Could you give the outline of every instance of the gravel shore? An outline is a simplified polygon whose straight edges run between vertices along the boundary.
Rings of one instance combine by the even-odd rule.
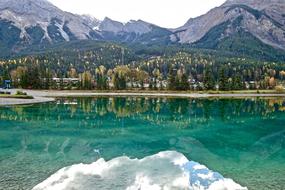
[[[0,98],[0,106],[5,106],[16,105],[20,105],[33,104],[38,103],[51,102],[55,100],[54,98],[38,97],[33,98],[35,99],[23,99],[7,98]]]
[[[0,105],[14,105],[29,104],[49,102],[54,101],[56,97],[87,97],[110,96],[132,96],[155,97],[170,97],[193,98],[212,98],[210,97],[217,98],[219,97],[224,98],[231,98],[260,97],[284,97],[285,99],[285,94],[259,94],[255,93],[249,94],[246,93],[242,94],[215,94],[183,93],[151,93],[129,92],[121,92],[123,93],[117,92],[114,93],[110,92],[102,92],[102,93],[86,91],[49,91],[26,90],[22,90],[35,98],[33,99],[20,99],[4,98],[0,98]],[[18,89],[14,89],[12,90],[6,90],[14,94]]]

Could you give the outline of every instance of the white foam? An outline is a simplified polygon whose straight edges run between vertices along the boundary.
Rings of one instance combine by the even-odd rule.
[[[64,168],[60,170],[41,183],[34,187],[33,190],[66,190],[70,189],[89,190],[98,189],[102,190],[107,189],[132,190],[170,190],[174,189],[203,190],[243,190],[247,189],[234,182],[233,180],[224,178],[218,173],[210,171],[207,167],[195,162],[187,160],[187,159],[184,155],[174,151],[166,151],[140,159],[131,159],[127,157],[119,157],[109,161],[101,159],[91,164],[79,164]]]

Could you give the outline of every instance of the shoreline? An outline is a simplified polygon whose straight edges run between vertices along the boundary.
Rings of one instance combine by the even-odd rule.
[[[91,97],[157,97],[164,98],[162,97],[169,98],[240,98],[261,97],[284,97],[285,99],[285,94],[212,94],[186,93],[134,93],[129,92],[131,93],[118,92],[114,93],[110,92],[104,93],[92,93],[88,92],[84,93],[69,93],[65,92],[63,93],[59,93],[49,94],[45,97],[62,98],[70,98]]]
[[[26,99],[4,98],[0,98],[0,106],[23,105],[41,103],[52,102],[56,100],[56,98],[62,98],[67,97],[65,98],[90,97],[149,97],[182,98],[256,98],[260,97],[285,98],[285,93],[282,94],[278,93],[255,93],[248,91],[243,91],[245,92],[240,91],[239,93],[206,93],[208,92],[203,93],[193,92],[194,93],[186,92],[138,92],[140,91],[132,92],[105,92],[83,91],[58,91],[50,90],[52,91],[44,90],[21,90],[34,97],[34,99]],[[20,89],[14,89],[10,90],[5,90],[14,93]]]
[[[34,99],[25,99],[9,98],[0,98],[0,106],[7,106],[22,105],[26,105],[35,104],[51,102],[55,101],[55,99],[54,98],[42,97],[34,97]]]

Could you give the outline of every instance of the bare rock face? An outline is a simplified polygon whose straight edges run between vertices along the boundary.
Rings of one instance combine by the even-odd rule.
[[[123,42],[126,43],[152,44],[167,45],[165,44],[171,43],[170,37],[171,31],[169,30],[141,20],[130,20],[130,21],[126,23],[118,22],[106,17],[99,25],[98,27],[98,31],[100,31],[102,35],[104,40],[109,41]]]
[[[119,22],[108,18],[101,21],[89,15],[78,15],[62,11],[47,0],[0,0],[0,50],[7,52],[18,52],[32,45],[43,45],[56,43],[77,40],[100,40],[130,43],[152,44],[159,45],[166,45],[174,43],[188,43],[201,48],[209,48],[208,44],[214,42],[212,48],[215,49],[215,44],[222,44],[218,47],[225,47],[221,42],[224,39],[234,36],[238,36],[238,41],[247,39],[248,35],[258,43],[252,43],[255,47],[260,42],[277,48],[285,50],[285,0],[229,0],[219,7],[214,8],[204,15],[195,18],[189,19],[185,25],[175,29],[167,29],[139,20],[132,20],[126,23]]]
[[[101,21],[94,17],[90,15],[84,14],[86,15],[81,15],[82,19],[83,17],[84,23],[85,24],[89,26],[94,30],[99,30],[99,26],[101,23]]]
[[[46,0],[0,0],[0,43],[8,50],[15,49],[13,50],[22,49],[30,45],[49,44],[68,41],[89,39],[94,40],[120,41],[135,42],[140,39],[140,44],[145,42],[139,38],[144,34],[151,33],[152,30],[160,28],[152,24],[139,20],[136,21],[132,20],[127,23],[123,23],[106,18],[102,21],[99,20],[89,15],[78,15],[63,11]],[[163,32],[161,36],[157,35],[157,31],[154,33],[144,37],[144,39],[152,41],[160,38],[164,39],[170,36],[166,30],[160,30]]]
[[[104,31],[116,33],[123,31],[124,26],[121,22],[115,21],[107,17],[101,22],[101,24],[99,26],[99,30],[102,31]]]
[[[90,33],[92,29],[89,25],[85,24],[85,20],[80,16],[65,12],[56,7],[46,0],[0,0],[0,17],[2,21],[9,21],[13,25],[21,30],[20,37],[21,39],[30,40],[32,41],[33,35],[36,31],[35,30],[41,31],[39,35],[41,35],[41,41],[45,42],[64,41],[69,41],[73,39],[86,39],[91,38]]]
[[[224,6],[234,5],[241,4],[246,5],[258,10],[262,10],[268,8],[269,8],[273,5],[284,5],[284,1],[282,0],[229,0],[224,3]]]
[[[285,0],[229,0],[221,6],[213,9],[204,15],[190,20],[183,26],[179,28],[174,30],[175,34],[171,39],[175,39],[181,43],[194,43],[198,41],[206,35],[212,28],[228,21],[239,19],[239,22],[237,27],[241,28],[245,31],[250,33],[264,43],[278,48],[285,49]],[[229,31],[226,31],[227,35],[231,35]],[[233,28],[232,26],[228,26],[228,28]]]
[[[144,34],[150,32],[152,29],[152,24],[145,22],[141,20],[136,20],[138,21],[132,20],[126,23],[125,24],[117,21],[115,21],[107,17],[100,23],[99,30],[109,32],[118,33],[123,32],[127,33]]]
[[[174,30],[176,36],[180,43],[192,43],[197,41],[203,37],[210,29],[219,24],[220,24],[226,20],[223,8],[217,8],[213,9],[205,15],[192,19],[188,20],[188,22],[183,26]]]

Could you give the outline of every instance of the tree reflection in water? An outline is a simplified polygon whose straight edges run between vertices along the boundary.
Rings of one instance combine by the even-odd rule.
[[[272,112],[285,112],[285,100],[281,98],[279,99],[261,99],[257,98],[243,99],[210,99],[177,99],[171,98],[167,99],[163,98],[152,98],[124,97],[106,98],[70,98],[58,99],[56,103],[51,103],[28,106],[15,106],[7,108],[0,108],[0,119],[3,120],[26,121],[49,121],[54,120],[55,114],[56,112],[57,122],[60,122],[62,118],[69,119],[75,119],[84,120],[86,122],[100,120],[100,117],[105,116],[118,119],[127,118],[138,118],[160,124],[160,123],[175,122],[180,126],[189,127],[192,122],[197,123],[209,123],[213,117],[219,117],[224,121],[234,121],[234,119],[243,116],[258,116],[264,118],[268,118],[273,117]]]
[[[284,183],[285,133],[284,128],[285,100],[281,98],[273,98],[261,99],[257,98],[239,99],[189,99],[132,97],[116,98],[100,97],[102,98],[69,98],[59,99],[54,103],[37,104],[29,106],[0,107],[0,160],[3,164],[0,164],[0,186],[5,189],[1,181],[14,181],[22,187],[29,189],[43,180],[62,167],[83,162],[90,163],[102,156],[103,158],[108,159],[124,155],[141,158],[167,150],[175,150],[184,154],[190,159],[194,160],[206,165],[210,168],[234,179],[251,189],[265,190],[270,189],[282,189]],[[27,171],[33,177],[26,179]]]

